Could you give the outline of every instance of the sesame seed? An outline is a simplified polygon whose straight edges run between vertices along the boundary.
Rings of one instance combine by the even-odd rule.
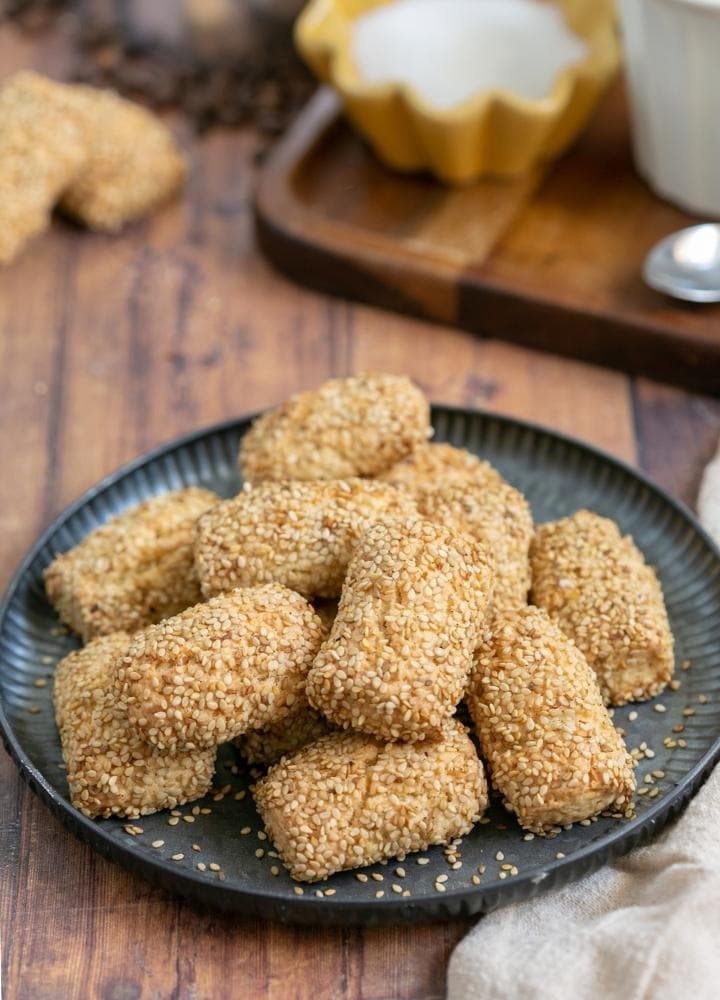
[[[236,793],[235,792],[234,798],[236,801],[240,801],[245,798],[246,794],[246,790],[242,790]]]
[[[669,688],[674,691],[680,690],[681,685],[681,681],[674,679],[669,682]]]
[[[203,815],[209,815],[212,813],[212,809],[208,807],[201,807],[200,810],[200,814]]]
[[[296,895],[300,895],[300,896],[304,894],[304,891],[302,887],[298,886],[293,886],[293,890]]]
[[[481,884],[481,881],[480,877],[476,874],[471,875],[471,880],[473,884],[477,885]]]
[[[193,807],[191,811],[192,815],[197,816],[200,814],[200,807],[196,805],[196,806]]]
[[[370,877],[374,880],[379,882],[383,881],[383,875],[379,873],[375,872],[373,872]]]
[[[395,870],[395,874],[399,877],[405,877],[406,873],[405,869],[402,867],[397,867]]]
[[[411,893],[410,889],[404,889],[402,893],[403,898],[404,897],[410,897]]]
[[[171,816],[176,817],[181,817],[182,815],[181,811],[176,809],[172,809],[170,813]]]
[[[33,681],[33,685],[37,688],[42,688],[46,687],[48,682],[45,678],[37,678]]]
[[[636,721],[638,717],[638,712],[635,710],[633,710],[629,712],[628,716],[628,720],[631,722]]]
[[[505,871],[500,871],[499,876],[500,879],[503,880],[507,878],[507,872]]]
[[[517,876],[519,874],[519,870],[517,867],[513,865],[510,870],[510,874],[513,876]]]
[[[650,798],[656,797],[659,793],[660,790],[656,787],[655,787],[650,790],[648,794]]]
[[[208,866],[211,871],[216,872],[220,871],[222,867],[218,864],[213,862],[208,864]]]
[[[194,823],[195,819],[196,818],[192,815],[183,815],[182,819],[187,823]]]
[[[375,897],[379,899],[384,897],[385,894],[383,890],[379,890],[375,892]]]
[[[694,708],[690,707],[683,708],[682,715],[688,717],[694,716],[696,713]]]
[[[151,846],[154,848],[159,848],[163,847],[165,842],[161,839],[157,839],[152,842]]]
[[[336,894],[336,889],[332,888],[328,888],[324,891],[325,896],[332,896]]]
[[[175,816],[168,819],[168,825],[173,826],[177,825],[180,821],[178,817]]]
[[[41,712],[41,707],[35,704],[31,704],[33,705],[30,705],[28,711],[32,714],[37,714]]]
[[[704,693],[700,693],[697,698],[697,701],[701,704],[705,704],[709,701],[707,697]]]
[[[651,759],[655,757],[655,752],[651,749],[649,748],[644,751],[644,755],[646,759]]]
[[[688,659],[684,659],[681,663],[681,669],[685,671],[691,668],[691,661]]]
[[[448,881],[448,876],[445,874],[440,874],[442,875],[437,876],[435,881],[438,883],[442,884]]]
[[[665,777],[665,772],[662,770],[656,770],[652,772],[653,776],[657,779],[661,779]]]
[[[416,860],[417,864],[422,866],[427,865],[430,861],[430,859],[426,857],[421,857]]]
[[[459,861],[454,862],[451,866],[453,870],[458,870],[463,867],[462,866],[462,861],[457,860]]]
[[[175,861],[179,861],[183,860],[185,856],[184,853],[177,853],[173,855],[172,854],[171,859]]]
[[[240,834],[243,835],[247,835],[251,833],[251,827],[247,826],[245,826],[240,830]]]
[[[191,846],[193,851],[197,852],[201,852],[201,848],[198,844],[194,843]]]
[[[678,739],[677,744],[678,746],[682,748],[686,748],[687,744],[686,740],[681,738],[682,739]]]
[[[279,867],[275,865],[274,865],[270,867],[270,872],[272,876],[278,876],[279,874]]]
[[[566,854],[562,852],[557,852],[555,856],[557,860],[558,859],[562,859],[566,857]]]
[[[262,848],[258,848],[255,852],[255,857],[259,859],[263,858],[265,854],[265,852]]]
[[[660,713],[665,713],[667,710],[665,705],[659,703],[654,706],[654,711]]]
[[[436,891],[441,892],[445,892],[446,888],[444,884],[438,881],[436,881],[434,887]]]
[[[527,832],[523,837],[523,841],[531,841],[535,838],[535,834],[531,832]]]
[[[647,787],[642,787],[637,790],[637,794],[640,796],[644,796],[651,790]]]
[[[403,890],[402,886],[396,883],[394,883],[391,887],[392,891],[398,894],[401,894]]]
[[[264,831],[260,830],[257,833],[258,840],[265,841],[267,840],[267,835]]]
[[[368,876],[364,873],[357,873],[356,872],[355,877],[359,882],[363,883],[367,883],[368,879]]]
[[[495,859],[498,861],[503,861],[505,857],[504,853],[501,851],[497,851],[495,855]]]
[[[682,724],[677,724],[673,725],[672,730],[675,733],[682,733],[684,730],[685,726]]]
[[[478,872],[481,876],[482,875],[486,872],[486,865],[481,863],[478,867]]]
[[[198,870],[203,872],[207,870],[207,866],[204,862],[200,862],[196,865]]]

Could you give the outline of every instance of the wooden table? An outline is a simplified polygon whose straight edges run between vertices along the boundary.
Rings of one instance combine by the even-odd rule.
[[[215,131],[197,144],[187,137],[196,168],[184,199],[117,238],[91,235],[59,222],[18,261],[0,274],[0,392],[2,475],[0,479],[0,565],[6,582],[27,546],[47,523],[85,488],[138,453],[192,428],[272,404],[323,379],[369,369],[410,373],[434,400],[502,411],[571,432],[645,468],[675,494],[692,503],[703,463],[710,457],[720,430],[720,402],[663,386],[309,293],[274,274],[255,250],[250,204],[257,137],[250,131]],[[20,781],[9,758],[0,750],[0,931],[3,941],[3,979],[7,1000],[38,1000],[155,998],[312,1000],[427,1000],[444,997],[446,960],[470,923],[362,931],[286,927],[203,913],[102,860],[72,837]],[[28,41],[4,27],[0,32],[1,73],[30,65],[62,73],[63,51],[49,41]]]

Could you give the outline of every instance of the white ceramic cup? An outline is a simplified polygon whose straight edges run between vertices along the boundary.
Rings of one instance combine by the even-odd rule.
[[[705,216],[720,217],[720,0],[619,0],[624,38],[626,71],[629,84],[634,153],[637,169],[659,195],[693,213]]]

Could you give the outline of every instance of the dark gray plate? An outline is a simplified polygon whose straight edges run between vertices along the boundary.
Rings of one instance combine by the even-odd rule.
[[[340,874],[300,895],[263,838],[250,794],[236,798],[253,780],[228,747],[221,755],[215,787],[230,788],[196,804],[213,811],[170,825],[167,812],[139,819],[140,835],[127,834],[122,821],[91,822],[70,806],[51,706],[51,685],[36,687],[34,681],[51,677],[56,661],[75,645],[73,638],[58,634],[58,622],[44,595],[40,574],[55,554],[68,548],[109,517],[148,496],[197,482],[230,496],[239,486],[235,460],[239,439],[249,425],[244,419],[188,436],[134,462],[96,486],[56,520],[27,555],[10,586],[0,609],[0,725],[6,745],[27,781],[72,831],[104,855],[162,886],[223,909],[273,919],[332,924],[405,922],[483,912],[585,874],[654,834],[686,802],[720,754],[720,554],[687,510],[631,468],[581,443],[514,420],[475,412],[434,408],[436,436],[484,456],[529,497],[537,521],[563,516],[585,506],[617,519],[659,571],[676,640],[679,688],[643,705],[616,710],[615,723],[624,728],[629,747],[647,745],[650,755],[639,765],[637,817],[629,822],[605,818],[573,828],[552,839],[529,839],[498,803],[459,847],[463,867],[451,868],[440,847],[424,852],[430,863],[420,866],[416,855],[399,862],[370,866],[368,882],[360,883],[353,873]],[[433,887],[439,874],[448,875],[444,893]],[[504,874],[502,864],[516,865],[519,874]],[[471,877],[485,865],[479,886]],[[677,741],[673,749],[664,744],[667,736]],[[212,863],[222,871],[197,868]]]

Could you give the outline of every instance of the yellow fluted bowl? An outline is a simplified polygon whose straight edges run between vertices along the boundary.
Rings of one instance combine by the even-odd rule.
[[[569,27],[589,44],[585,59],[562,70],[548,96],[532,101],[506,90],[484,90],[449,109],[432,107],[410,86],[402,84],[371,84],[363,81],[353,61],[351,51],[351,24],[355,18],[389,0],[311,0],[295,24],[295,41],[301,54],[318,78],[331,84],[341,95],[347,115],[387,165],[401,171],[429,170],[446,183],[463,184],[487,175],[510,177],[521,175],[540,162],[556,157],[571,144],[588,120],[600,96],[617,71],[620,57],[613,0],[557,0]]]

